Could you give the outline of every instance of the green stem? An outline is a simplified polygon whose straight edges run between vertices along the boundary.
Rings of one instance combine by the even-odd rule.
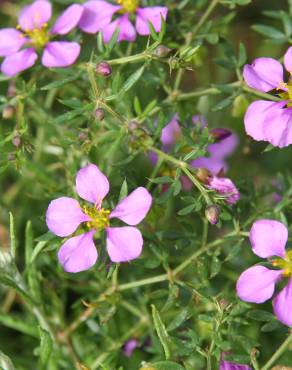
[[[213,0],[208,7],[203,15],[200,19],[199,21],[194,28],[192,33],[194,34],[192,35],[196,35],[199,30],[203,25],[208,18],[219,2],[219,0]]]
[[[292,333],[291,331],[289,335],[286,339],[282,344],[271,357],[268,361],[261,369],[262,370],[269,370],[271,367],[281,355],[285,352],[287,348],[292,342]]]
[[[207,191],[204,186],[203,186],[199,180],[198,181],[189,170],[189,169],[182,167],[182,170],[192,182],[199,191],[200,191],[204,198],[207,204],[208,205],[212,204],[212,202],[209,196]]]

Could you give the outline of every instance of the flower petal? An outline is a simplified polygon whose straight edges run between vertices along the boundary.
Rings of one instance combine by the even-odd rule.
[[[160,32],[162,24],[161,19],[162,16],[165,21],[167,16],[168,11],[167,7],[163,7],[155,6],[154,7],[150,7],[138,8],[137,11],[136,26],[137,32],[141,35],[149,35],[150,33],[148,22],[152,23],[153,26],[156,32]]]
[[[292,71],[292,47],[289,47],[287,51],[284,56],[284,65],[287,71],[291,73]]]
[[[226,157],[231,155],[235,150],[238,145],[238,137],[236,134],[232,133],[229,136],[215,143],[211,144],[208,146],[207,151],[214,157],[218,159],[223,159]]]
[[[178,115],[176,114],[166,126],[162,129],[161,136],[160,138],[163,145],[163,150],[168,151],[170,150],[172,146],[176,143],[181,136],[182,134],[180,126],[178,120]]]
[[[7,28],[0,30],[0,55],[1,57],[6,56],[8,56],[15,53],[25,44],[26,40],[26,39],[23,34],[19,31],[15,29],[11,28]]]
[[[285,325],[292,327],[292,314],[291,316],[292,308],[292,280],[291,277],[287,285],[275,298],[273,302],[274,311],[279,321],[280,321]]]
[[[242,273],[239,278],[236,286],[237,294],[241,300],[248,302],[257,303],[262,303],[266,301],[271,298],[274,292],[276,281],[281,277],[282,271],[280,270],[271,270],[263,266],[253,266]]]
[[[265,258],[274,256],[285,257],[285,246],[287,242],[288,236],[288,231],[285,225],[279,221],[263,219],[264,220],[259,220],[253,223],[249,236],[252,247],[253,252],[260,257]]]
[[[146,188],[142,187],[138,187],[138,188],[120,202],[111,213],[109,217],[112,218],[116,217],[120,219],[126,223],[130,225],[136,225],[144,219],[150,208],[152,203],[152,197]]]
[[[267,141],[267,139],[264,130],[265,119],[274,111],[272,110],[277,110],[281,106],[285,105],[285,102],[279,102],[281,103],[260,100],[254,102],[250,104],[245,114],[244,121],[246,133],[251,136],[254,140],[259,141]]]
[[[252,368],[247,365],[239,364],[235,363],[225,360],[225,357],[226,353],[223,353],[221,357],[220,365],[219,370],[252,370]]]
[[[83,213],[81,208],[79,204],[75,199],[67,197],[62,197],[54,200],[50,203],[46,213],[46,222],[48,227],[50,231],[59,236],[64,237],[69,235],[73,233],[78,227],[80,223],[85,222],[90,220],[88,216]]]
[[[76,177],[76,189],[78,194],[81,198],[97,205],[100,205],[102,201],[107,194],[109,190],[109,182],[106,176],[101,172],[97,166],[93,164],[89,164],[89,165],[79,170]]]
[[[80,53],[80,46],[77,42],[56,41],[53,42],[49,42],[46,46],[42,58],[42,63],[44,66],[49,68],[54,67],[66,67],[74,64]]]
[[[2,73],[8,76],[14,76],[23,71],[31,67],[35,64],[36,61],[38,56],[37,55],[33,48],[27,48],[16,53],[8,56],[4,59],[2,63],[1,68]]]
[[[244,65],[243,76],[248,86],[262,92],[267,92],[276,88],[280,86],[279,85],[283,80],[283,68],[281,64],[276,60],[272,58],[258,58],[250,65]]]
[[[44,24],[48,22],[51,17],[52,13],[52,8],[50,2],[45,0],[38,0],[29,5],[25,6],[20,13],[18,20],[18,22],[22,30],[26,31],[27,30],[40,29]]]
[[[223,160],[212,157],[198,157],[190,163],[192,167],[197,168],[203,168],[208,170],[214,176],[216,176],[222,169],[225,173],[227,169],[227,164]]]
[[[126,13],[115,20],[106,26],[102,29],[103,37],[104,42],[107,43],[110,41],[116,29],[118,28],[119,30],[118,42],[122,41],[126,41],[133,42],[136,38],[136,32],[134,27],[130,21],[129,18],[128,14]]]
[[[67,240],[61,247],[58,253],[58,259],[60,263],[63,267],[66,272],[76,273],[90,269],[96,262],[98,255],[96,248],[93,241],[94,230],[86,233],[73,237]]]
[[[137,228],[128,226],[126,227],[120,227],[110,228],[112,227],[106,229],[107,233],[107,250],[109,255],[112,262],[126,262],[134,259],[138,257],[142,253],[143,240],[142,236],[140,232]]]
[[[115,13],[121,9],[121,6],[116,6],[111,4],[106,1],[93,0],[87,2],[83,4],[84,10],[81,18],[79,24],[80,29],[84,32],[91,33],[96,33],[100,31],[107,25],[110,23],[113,15]]]
[[[52,34],[56,34],[63,35],[68,33],[75,27],[76,27],[80,20],[83,12],[83,8],[82,6],[77,4],[72,4],[74,5],[69,6],[57,19],[51,31]]]
[[[266,139],[268,141],[274,146],[282,148],[292,144],[292,108],[283,108],[283,102],[277,103],[277,108],[270,111],[269,115],[266,116],[265,121],[263,127],[263,132]]]

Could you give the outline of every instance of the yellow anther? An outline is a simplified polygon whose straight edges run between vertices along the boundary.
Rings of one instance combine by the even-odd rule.
[[[94,207],[85,206],[82,208],[87,217],[88,215],[90,219],[91,220],[86,223],[86,226],[90,229],[103,229],[109,226],[109,217],[110,211],[102,208],[98,208]]]
[[[282,271],[283,269],[283,273],[282,273],[284,277],[292,277],[292,250],[289,250],[286,252],[285,259],[279,258],[277,258],[271,261],[272,265],[281,269]]]
[[[121,12],[124,13],[134,13],[138,7],[139,5],[139,0],[117,0],[117,3],[122,6],[122,8]]]

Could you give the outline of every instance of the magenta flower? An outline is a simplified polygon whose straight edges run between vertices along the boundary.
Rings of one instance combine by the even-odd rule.
[[[247,365],[233,363],[224,359],[225,355],[224,353],[221,357],[220,365],[219,370],[252,370],[252,368]]]
[[[258,256],[262,258],[269,258],[273,266],[280,268],[279,270],[273,270],[260,265],[253,266],[242,273],[239,278],[237,284],[237,293],[241,300],[259,304],[268,300],[273,296],[276,282],[284,277],[289,278],[288,283],[278,295],[274,298],[273,303],[274,311],[279,321],[288,326],[292,326],[292,255],[291,250],[286,251],[285,246],[288,239],[288,231],[285,225],[278,221],[272,220],[267,220],[263,219],[255,222],[252,226],[249,236],[253,252]]]
[[[131,193],[116,206],[113,211],[105,210],[102,206],[102,202],[109,190],[109,183],[107,177],[101,172],[97,166],[92,163],[78,171],[76,178],[76,189],[79,197],[93,204],[80,206],[75,199],[67,197],[62,197],[52,201],[49,205],[46,215],[46,222],[49,230],[59,237],[66,237],[75,232],[80,224],[86,227],[88,231],[68,239],[61,247],[58,253],[58,258],[65,271],[74,273],[86,270],[92,267],[95,263],[98,256],[93,239],[95,233],[105,229],[107,235],[106,237],[107,251],[112,262],[125,262],[136,258],[142,253],[143,239],[141,233],[137,228],[133,227],[142,221],[150,209],[152,202],[152,198],[149,192],[143,187],[139,187]],[[110,222],[112,218],[117,218],[131,226],[117,227],[111,227]]]
[[[130,358],[132,355],[135,349],[139,346],[139,342],[135,339],[129,339],[124,345],[122,349],[125,356]]]
[[[116,29],[119,29],[118,41],[122,41],[124,40],[132,42],[136,39],[136,34],[143,35],[149,35],[150,33],[148,22],[151,22],[156,32],[160,31],[162,26],[161,17],[165,20],[167,16],[168,8],[159,6],[151,7],[139,7],[139,0],[117,0],[118,5],[114,5],[102,0],[90,0],[84,4],[84,12],[79,23],[81,30],[85,32],[94,34],[102,31],[104,42],[109,42]],[[135,26],[131,23],[130,19],[132,15],[136,16]],[[117,16],[113,21],[112,17],[116,14]]]
[[[223,195],[225,200],[227,204],[234,204],[240,199],[240,195],[239,191],[234,184],[229,178],[212,176],[208,181],[208,187],[213,190],[217,192],[218,194]]]
[[[283,67],[278,61],[272,58],[258,58],[250,65],[245,65],[243,73],[244,79],[248,86],[262,92],[269,92],[276,89],[277,94],[283,100],[278,102],[259,100],[251,103],[246,112],[244,120],[245,127],[247,134],[257,141],[267,141],[273,145],[281,148],[290,145],[292,141],[292,82],[290,79],[287,84],[283,82]],[[284,56],[284,66],[290,74],[292,71],[292,47],[290,47]]]
[[[50,19],[52,14],[51,3],[46,0],[38,0],[29,5],[25,6],[19,14],[17,29],[7,28],[0,30],[0,57],[4,57],[1,67],[2,73],[9,76],[13,76],[33,66],[38,58],[38,53],[43,52],[41,62],[46,67],[66,67],[72,65],[78,57],[80,52],[80,46],[77,42],[59,41],[49,41],[58,35],[64,35],[70,32],[78,23],[81,17],[83,10],[82,5],[74,4],[68,7],[59,17],[49,31],[47,23]]]

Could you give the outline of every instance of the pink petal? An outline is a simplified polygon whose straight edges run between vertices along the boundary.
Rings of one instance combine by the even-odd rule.
[[[289,47],[287,51],[284,56],[284,65],[287,71],[291,73],[292,71],[292,47]]]
[[[14,54],[25,44],[26,40],[26,39],[22,33],[15,29],[11,28],[7,28],[0,30],[0,55],[1,57],[6,56],[10,56],[8,55]]]
[[[213,156],[218,159],[223,159],[226,157],[231,155],[235,150],[238,145],[238,137],[236,134],[232,133],[227,137],[217,142],[209,145],[207,149],[208,152]]]
[[[96,33],[100,31],[107,25],[111,22],[112,17],[114,13],[118,12],[121,8],[121,6],[111,4],[106,1],[93,0],[87,2],[83,4],[84,10],[81,18],[79,24],[80,29],[84,32],[91,33]]]
[[[29,5],[25,6],[22,10],[18,18],[18,22],[22,30],[27,31],[25,30],[39,29],[46,23],[48,22],[51,17],[52,11],[51,2],[44,0],[38,0]]]
[[[291,327],[292,325],[292,280],[291,277],[287,285],[275,298],[273,302],[274,311],[279,321],[280,321],[285,325]]]
[[[113,218],[115,217],[120,219],[126,223],[130,225],[136,225],[144,219],[150,208],[152,203],[152,197],[146,188],[140,187],[135,190],[129,195],[121,201],[111,213],[109,218]]]
[[[265,258],[274,256],[285,257],[285,246],[287,242],[288,236],[288,231],[285,225],[278,221],[273,220],[269,220],[263,219],[264,220],[259,220],[253,223],[249,236],[252,247],[253,252],[260,257]]]
[[[207,122],[205,117],[201,115],[194,115],[192,118],[192,120],[195,125],[199,124],[201,127],[202,128],[208,127],[207,126]]]
[[[223,169],[225,173],[227,169],[227,164],[223,160],[212,157],[198,157],[190,163],[192,167],[197,168],[204,168],[208,170],[214,176],[216,176]]]
[[[93,241],[94,230],[86,233],[73,237],[67,240],[61,247],[58,253],[58,259],[60,263],[63,267],[66,272],[76,273],[90,269],[96,262],[98,255],[96,248]]]
[[[76,27],[81,18],[83,12],[83,8],[82,6],[77,4],[72,4],[74,5],[69,6],[57,19],[51,31],[52,34],[58,34],[63,35],[68,33],[75,27]]]
[[[283,102],[278,103],[278,109],[273,109],[270,114],[266,116],[263,128],[264,135],[267,141],[268,141],[273,145],[281,148],[286,147],[292,143],[292,108],[283,108]]]
[[[109,255],[112,262],[126,262],[134,259],[138,257],[142,252],[143,240],[142,236],[140,232],[137,228],[133,227],[117,227],[113,228],[107,228],[107,250]]]
[[[180,126],[178,120],[178,115],[176,114],[166,126],[162,129],[161,136],[160,138],[163,145],[163,149],[167,151],[169,151],[174,144],[178,141],[182,134]]]
[[[271,270],[263,266],[253,266],[242,273],[239,278],[236,286],[237,294],[241,300],[248,302],[257,303],[262,303],[266,301],[272,297],[275,288],[275,284],[282,274],[282,270]]]
[[[230,361],[225,360],[225,357],[226,353],[223,353],[221,357],[220,365],[219,370],[252,370],[252,368],[247,365],[239,364],[230,362]]]
[[[109,190],[109,183],[107,177],[101,172],[97,166],[93,164],[89,164],[89,165],[79,170],[76,177],[76,189],[79,196],[84,199],[96,205],[100,205],[102,201],[107,194]]]
[[[153,26],[156,32],[160,32],[162,24],[161,20],[161,16],[165,21],[167,16],[168,10],[166,7],[162,7],[157,6],[153,7],[149,7],[139,8],[137,10],[136,27],[137,31],[140,35],[149,35],[150,33],[148,22],[152,23]]]
[[[102,29],[103,37],[104,42],[107,43],[110,41],[116,29],[120,29],[119,30],[118,42],[123,41],[127,41],[131,42],[135,40],[136,38],[136,32],[134,27],[130,21],[129,22],[129,18],[128,14],[124,14],[106,26]]]
[[[267,141],[267,139],[264,130],[264,126],[266,118],[274,111],[272,110],[277,110],[281,106],[285,105],[285,102],[279,102],[281,103],[259,100],[250,104],[245,114],[244,121],[246,133],[251,136],[254,140],[259,141]]]
[[[37,55],[33,48],[29,48],[22,50],[14,54],[7,56],[2,63],[1,68],[2,73],[8,76],[14,76],[19,73],[31,67],[35,64],[36,61],[38,56]]]
[[[66,67],[74,64],[78,57],[80,53],[80,45],[75,42],[57,41],[52,42],[48,42],[46,46],[42,58],[42,64],[46,67],[50,68],[57,67]]]
[[[89,221],[89,217],[83,213],[81,208],[79,204],[75,199],[67,197],[62,197],[54,200],[50,203],[46,213],[46,222],[48,227],[50,231],[59,236],[62,237],[68,236],[74,232],[82,222]]]
[[[243,76],[248,86],[262,92],[267,92],[276,88],[280,86],[279,85],[283,80],[283,68],[281,64],[276,60],[272,58],[258,58],[250,65],[244,65]]]

